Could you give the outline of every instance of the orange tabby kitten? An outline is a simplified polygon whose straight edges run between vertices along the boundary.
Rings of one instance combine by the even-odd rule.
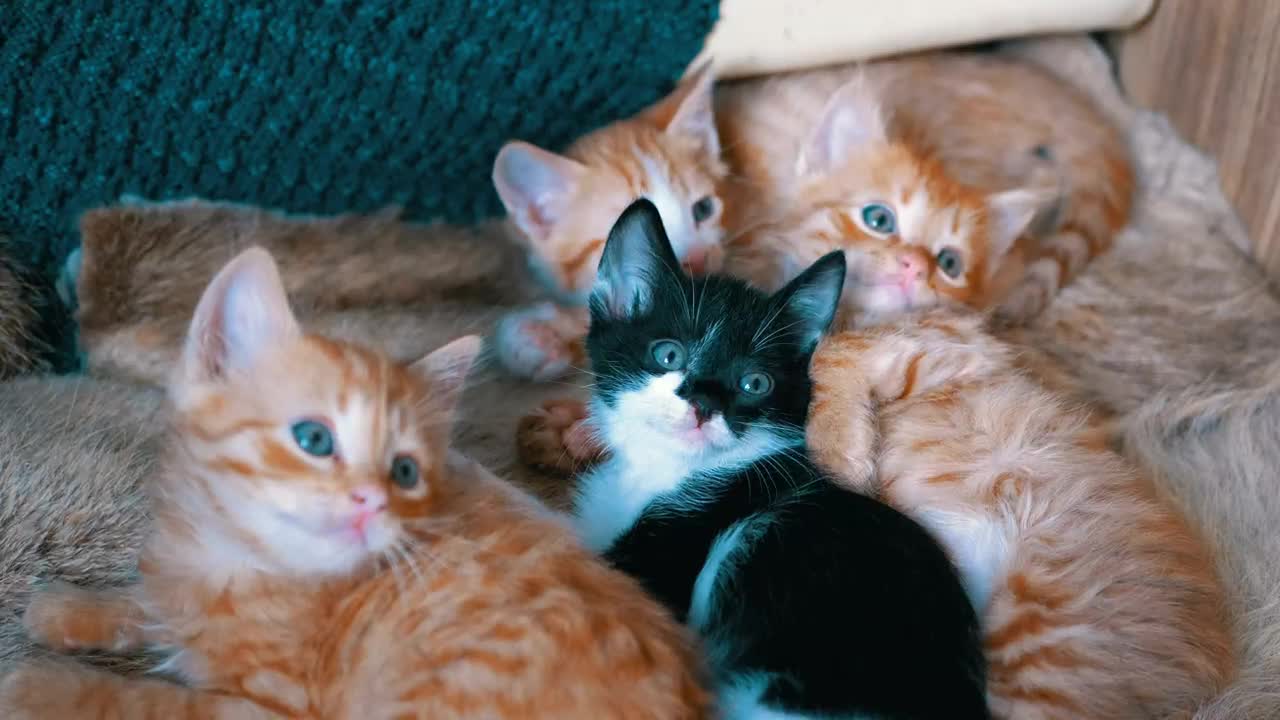
[[[999,55],[939,52],[852,66],[821,69],[726,84],[717,91],[715,110],[726,161],[733,173],[722,184],[729,209],[726,271],[774,291],[826,253],[843,248],[848,262],[842,321],[866,324],[887,320],[906,310],[948,303],[995,310],[1004,322],[1022,322],[1039,313],[1064,284],[1107,247],[1129,216],[1133,182],[1127,146],[1119,133],[1083,94],[1035,66]],[[519,444],[532,464],[562,472],[592,461],[598,449],[580,423],[586,412],[579,402],[554,402],[524,423]]]
[[[876,494],[928,527],[950,552],[984,621],[992,710],[1002,718],[1139,718],[1189,713],[1214,695],[1233,673],[1233,655],[1223,611],[1223,594],[1204,547],[1180,516],[1158,499],[1150,482],[1108,448],[1086,413],[1069,407],[1015,368],[1013,349],[984,332],[979,316],[936,309],[901,322],[831,336],[813,358],[814,397],[807,432],[814,458],[855,490]]]
[[[36,596],[24,617],[30,633],[51,647],[115,650],[147,645],[172,651],[167,667],[186,684],[128,678],[69,664],[27,664],[0,681],[0,703],[9,718],[391,718],[695,718],[707,715],[709,702],[685,633],[630,580],[600,565],[545,511],[447,448],[449,417],[479,342],[475,336],[457,340],[407,368],[365,349],[301,334],[270,256],[256,247],[238,256],[214,279],[199,304],[169,392],[174,417],[170,450],[154,483],[154,529],[139,561],[140,585],[109,591],[56,586]]]
[[[692,273],[716,271],[721,265],[724,208],[717,189],[727,172],[720,159],[720,146],[712,110],[712,75],[706,66],[686,78],[670,95],[633,118],[614,123],[582,137],[559,155],[520,141],[507,142],[495,159],[492,180],[513,224],[529,250],[530,264],[555,299],[510,314],[496,330],[498,358],[514,374],[540,380],[554,379],[585,362],[582,346],[587,324],[586,299],[592,285],[608,231],[622,211],[639,197],[647,197],[658,207],[677,256]]]
[[[1129,217],[1133,182],[1128,149],[1118,130],[1080,92],[1038,68],[1000,55],[947,52],[793,74],[727,86],[716,105],[729,162],[739,177],[732,193],[755,197],[756,215],[734,230],[727,270],[775,288],[826,252],[843,248],[850,263],[845,300],[862,322],[874,322],[908,309],[952,301],[979,308],[997,307],[1006,321],[1023,321],[1039,313],[1053,297],[1091,258],[1106,250]]]

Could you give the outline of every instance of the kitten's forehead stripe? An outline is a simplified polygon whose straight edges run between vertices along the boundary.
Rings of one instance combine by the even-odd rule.
[[[665,229],[672,243],[673,249],[680,258],[687,249],[694,232],[691,226],[691,220],[667,171],[661,167],[660,162],[652,156],[646,156],[642,159],[648,183],[645,195],[657,207]]]

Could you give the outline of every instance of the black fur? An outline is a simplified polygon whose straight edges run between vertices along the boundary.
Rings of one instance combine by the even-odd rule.
[[[778,439],[776,451],[741,468],[699,473],[682,481],[677,491],[655,499],[606,552],[610,561],[639,580],[683,620],[704,620],[689,617],[695,583],[718,536],[740,523],[759,531],[721,581],[701,628],[722,682],[762,673],[769,677],[763,700],[778,709],[830,718],[862,713],[889,718],[986,718],[985,669],[977,619],[950,561],[922,527],[879,501],[833,487],[804,456],[803,428],[811,393],[808,365],[815,343],[832,319],[843,280],[844,259],[838,252],[824,258],[772,298],[731,277],[713,276],[692,280],[679,269],[654,206],[641,199],[623,214],[609,238],[591,304],[592,322],[587,345],[597,377],[597,400],[613,407],[619,394],[664,371],[652,357],[651,342],[670,337],[689,347],[688,370],[678,393],[723,414],[737,436],[764,424]],[[744,372],[772,374],[774,390],[764,397],[749,397],[736,389]],[[752,349],[756,338],[779,331],[765,347]],[[709,328],[721,324],[707,342]]]

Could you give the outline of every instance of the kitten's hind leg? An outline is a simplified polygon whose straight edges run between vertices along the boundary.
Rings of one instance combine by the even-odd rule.
[[[146,615],[129,588],[88,589],[60,582],[48,586],[33,596],[23,617],[23,623],[30,637],[35,641],[57,651],[101,650],[122,652],[164,642],[159,630],[151,626]]]
[[[584,343],[588,322],[585,310],[581,308],[565,308],[549,302],[545,302],[514,311],[502,318],[495,331],[496,357],[505,369],[515,376],[540,381],[548,381],[562,377],[575,367],[582,367],[586,362]]]
[[[65,720],[71,718],[90,720],[113,720],[119,718],[134,720],[273,720],[281,717],[246,699],[195,690],[159,680],[128,678],[78,665],[45,662],[23,665],[0,677],[0,705],[7,720]]]

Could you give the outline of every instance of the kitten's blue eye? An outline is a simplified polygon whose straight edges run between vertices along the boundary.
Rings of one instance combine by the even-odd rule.
[[[957,278],[964,272],[964,265],[959,251],[951,247],[947,247],[940,250],[936,257],[936,261],[939,268],[943,273],[952,278]]]
[[[715,210],[715,201],[713,197],[709,196],[704,196],[694,203],[691,209],[691,213],[695,224],[699,224],[711,217]]]
[[[684,368],[686,361],[686,351],[683,345],[677,341],[668,339],[655,341],[650,346],[650,354],[660,368],[670,371],[677,371]]]
[[[745,374],[739,381],[739,389],[742,393],[753,396],[763,396],[768,394],[773,389],[773,379],[766,373],[757,371]]]
[[[300,448],[308,454],[319,457],[327,457],[334,454],[334,441],[331,431],[322,423],[310,420],[305,420],[293,424],[291,428],[292,435]]]
[[[401,455],[394,458],[391,468],[391,479],[394,484],[403,489],[412,489],[418,484],[420,476],[419,466],[415,460],[408,456]]]
[[[862,207],[861,215],[864,225],[873,232],[885,235],[893,234],[897,230],[896,219],[893,210],[884,204],[872,203]]]

